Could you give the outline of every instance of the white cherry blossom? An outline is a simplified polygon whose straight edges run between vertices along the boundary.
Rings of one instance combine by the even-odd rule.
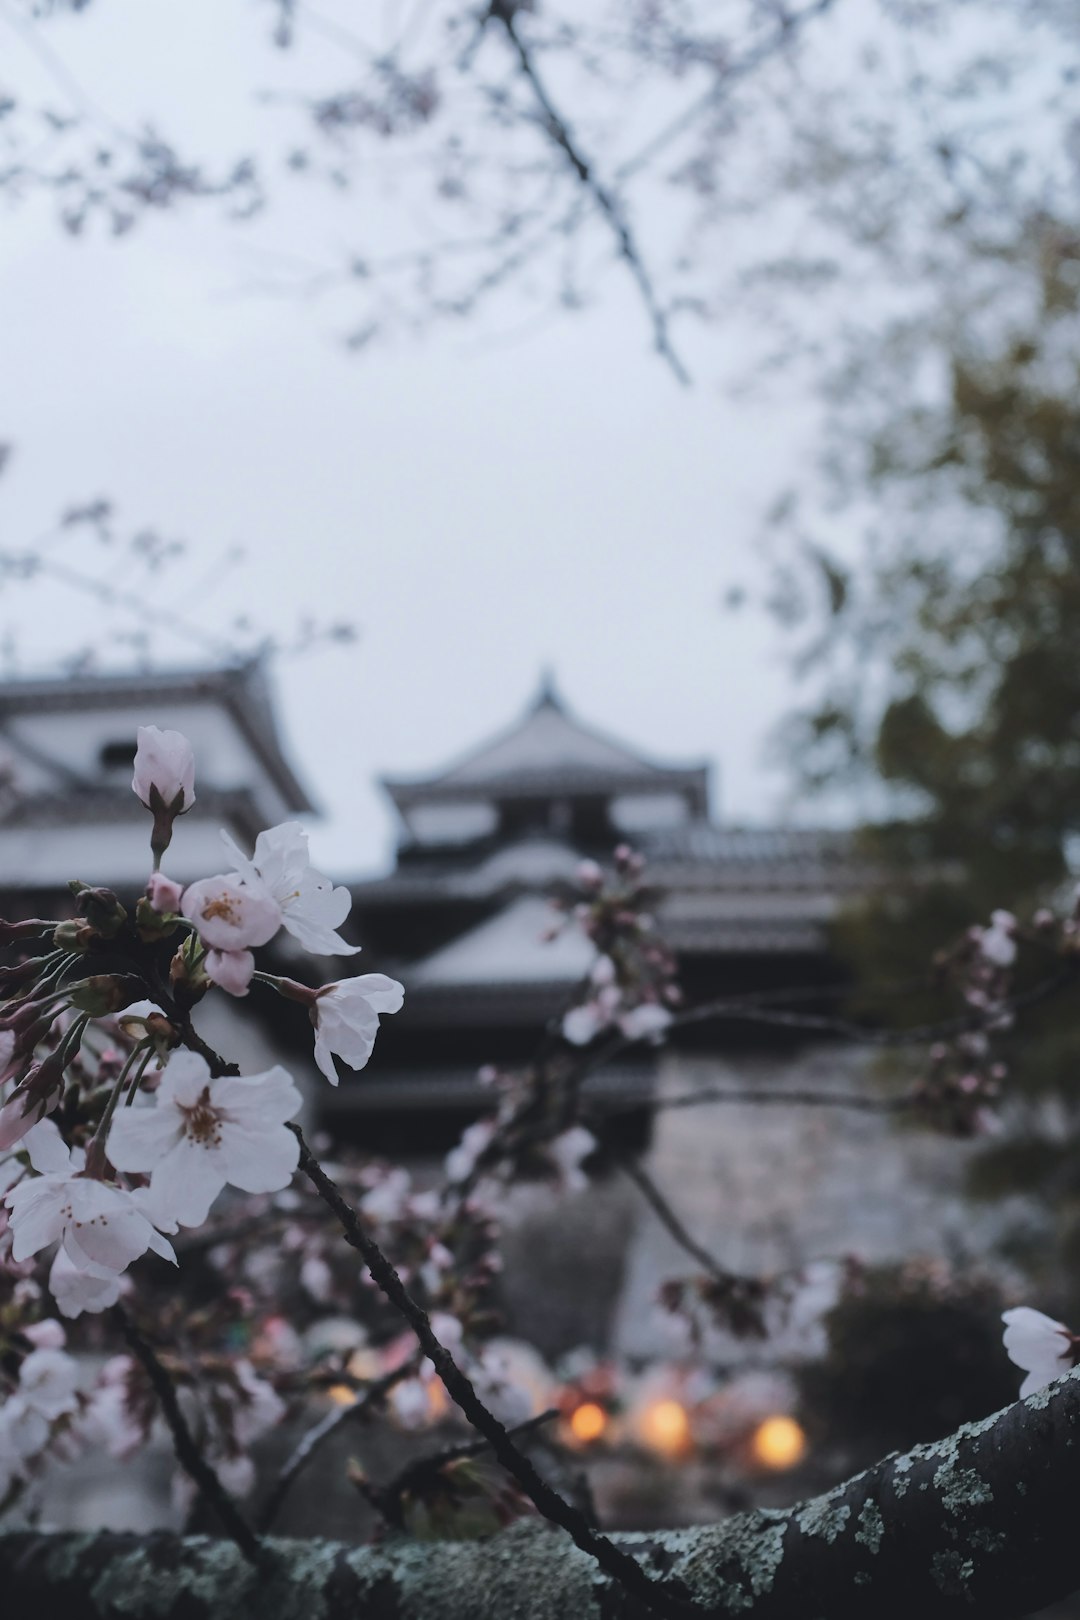
[[[192,747],[187,738],[177,731],[148,726],[138,728],[132,788],[142,803],[152,810],[158,807],[150,802],[155,791],[161,806],[179,814],[188,811],[195,801],[194,782],[194,757]]]
[[[18,1388],[0,1404],[0,1501],[12,1486],[25,1479],[50,1443],[53,1423],[78,1411],[79,1403],[77,1392],[78,1368],[73,1358],[58,1347],[35,1348],[20,1364]]]
[[[562,1034],[571,1045],[586,1046],[604,1030],[616,1027],[627,1040],[658,1039],[672,1022],[672,1013],[656,1002],[643,1002],[631,1008],[623,1009],[620,993],[614,985],[603,985],[589,1000],[569,1010],[562,1020]]]
[[[333,1059],[335,1053],[353,1070],[363,1069],[370,1057],[378,1031],[380,1014],[392,1014],[402,1008],[405,990],[399,982],[381,974],[368,974],[337,982],[322,988],[310,1013],[315,1027],[315,1061],[332,1086],[339,1083]]]
[[[364,1194],[359,1207],[365,1215],[380,1221],[392,1221],[400,1219],[404,1213],[411,1190],[411,1177],[408,1171],[400,1167],[389,1169],[374,1188]]]
[[[97,1384],[91,1393],[81,1427],[81,1434],[88,1444],[102,1448],[112,1457],[123,1460],[130,1458],[146,1440],[146,1433],[133,1414],[128,1396],[130,1382],[136,1365],[130,1356],[118,1355],[106,1362],[99,1374]]]
[[[149,1249],[176,1263],[171,1245],[155,1229],[132,1193],[82,1174],[85,1158],[81,1150],[70,1151],[53,1122],[46,1120],[33,1127],[23,1141],[37,1175],[23,1179],[6,1194],[14,1260],[19,1263],[58,1241],[74,1268],[102,1279],[120,1273]]]
[[[991,927],[979,930],[979,949],[984,958],[996,966],[1004,968],[1011,966],[1016,959],[1017,949],[1014,933],[1017,918],[1009,911],[998,909],[991,914]]]
[[[495,1120],[486,1119],[475,1122],[465,1129],[457,1145],[450,1151],[445,1160],[445,1171],[448,1179],[455,1183],[467,1180],[472,1173],[480,1157],[495,1135],[496,1125]]]
[[[348,945],[335,930],[347,919],[352,899],[346,887],[334,887],[331,880],[311,866],[306,832],[299,823],[291,821],[259,833],[252,858],[246,857],[224,829],[221,836],[236,863],[236,876],[246,885],[269,894],[280,908],[286,930],[295,937],[304,949],[316,955],[354,955],[361,947]]]
[[[302,1100],[288,1073],[279,1065],[260,1075],[212,1078],[206,1061],[195,1052],[174,1052],[152,1102],[120,1111],[110,1130],[106,1152],[118,1170],[150,1173],[149,1200],[156,1222],[166,1229],[202,1225],[217,1194],[228,1184],[250,1193],[277,1191],[287,1186],[298,1163],[300,1144],[284,1123],[298,1112]]]
[[[18,1396],[28,1407],[50,1421],[77,1410],[78,1367],[74,1359],[59,1347],[44,1347],[35,1349],[25,1357],[20,1366]]]
[[[76,1267],[62,1247],[57,1250],[49,1273],[48,1288],[61,1314],[70,1320],[76,1318],[85,1312],[95,1314],[105,1310],[118,1302],[124,1287],[122,1276],[117,1273],[96,1268],[93,1273]]]
[[[281,927],[282,911],[267,891],[244,885],[234,878],[221,874],[194,883],[185,890],[182,903],[182,913],[195,927],[203,944],[211,951],[239,952],[267,943]]]
[[[588,1179],[581,1167],[585,1160],[596,1151],[598,1144],[592,1133],[582,1126],[574,1126],[551,1140],[547,1145],[547,1154],[556,1166],[564,1191],[573,1192],[584,1190],[588,1185]]]
[[[1076,1339],[1065,1325],[1029,1307],[1024,1306],[1004,1311],[1002,1319],[1005,1324],[1004,1347],[1011,1360],[1027,1374],[1018,1392],[1021,1399],[1039,1390],[1055,1380],[1076,1364]]]
[[[627,1039],[658,1038],[672,1022],[672,1015],[669,1010],[654,1002],[644,1002],[617,1017],[616,1021],[621,1032]]]

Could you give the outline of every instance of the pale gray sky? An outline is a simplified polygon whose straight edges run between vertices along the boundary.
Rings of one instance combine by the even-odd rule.
[[[577,712],[662,759],[709,758],[726,820],[790,815],[790,784],[763,766],[763,743],[793,697],[775,632],[758,617],[726,615],[720,603],[727,584],[753,575],[761,514],[807,462],[813,414],[803,398],[736,402],[721,385],[747,363],[747,338],[733,325],[687,347],[697,386],[683,391],[653,355],[639,304],[624,275],[606,272],[597,304],[579,315],[549,314],[509,301],[470,323],[415,339],[403,333],[357,357],[340,347],[341,308],[259,295],[252,285],[267,250],[325,252],[347,241],[341,214],[312,186],[249,227],[230,225],[211,204],[146,221],[126,240],[64,238],[46,203],[0,214],[0,436],[14,439],[18,453],[0,487],[0,544],[29,547],[68,502],[108,493],[132,524],[146,522],[191,540],[196,566],[162,586],[156,612],[165,662],[180,649],[168,630],[173,602],[215,631],[241,608],[267,629],[286,629],[299,612],[356,620],[360,642],[279,666],[280,705],[288,747],[327,817],[313,832],[317,856],[337,873],[368,869],[386,858],[389,821],[372,776],[428,771],[513,718],[549,664]],[[171,7],[116,0],[49,33],[68,70],[110,117],[131,118],[150,108],[167,129],[240,149],[263,130],[243,91],[308,69],[265,51],[249,5],[212,0],[185,2],[183,30],[162,27]],[[84,599],[54,586],[12,589],[0,603],[27,667],[40,666],[83,637]],[[57,94],[22,37],[0,31],[4,75],[38,96]],[[220,578],[214,562],[240,543],[245,564]],[[388,222],[401,200],[389,182],[384,195]]]

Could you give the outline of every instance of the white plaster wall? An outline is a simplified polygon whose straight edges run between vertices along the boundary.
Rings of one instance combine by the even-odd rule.
[[[928,1132],[900,1129],[883,1115],[801,1106],[724,1105],[658,1112],[646,1167],[691,1232],[727,1267],[740,1272],[780,1272],[851,1254],[873,1263],[918,1254],[985,1260],[990,1246],[988,1221],[1005,1217],[980,1214],[962,1195],[961,1184],[972,1145]],[[850,1048],[810,1052],[794,1060],[744,1056],[732,1061],[665,1054],[658,1079],[661,1096],[708,1086],[833,1089],[855,1084],[868,1056]],[[654,1303],[663,1278],[690,1275],[699,1270],[642,1202],[638,1204],[615,1332],[615,1346],[621,1353],[646,1356],[671,1352],[672,1340]],[[731,1347],[735,1358],[756,1353],[753,1344]]]

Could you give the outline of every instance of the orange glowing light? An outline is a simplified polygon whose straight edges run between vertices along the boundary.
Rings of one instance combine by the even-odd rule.
[[[449,1396],[441,1379],[433,1378],[426,1384],[429,1412],[432,1420],[436,1421],[445,1415],[450,1405]]]
[[[601,1406],[594,1402],[585,1402],[574,1410],[570,1418],[570,1428],[575,1439],[582,1443],[589,1443],[599,1439],[607,1427],[608,1421],[607,1414]]]
[[[346,1384],[333,1384],[327,1390],[328,1397],[338,1405],[347,1406],[355,1403],[357,1396],[354,1388]]]
[[[755,1430],[751,1440],[751,1451],[755,1461],[760,1465],[771,1470],[782,1471],[793,1467],[803,1459],[809,1446],[805,1432],[796,1419],[783,1415],[774,1415],[764,1420]]]
[[[652,1449],[664,1455],[674,1457],[685,1451],[690,1443],[690,1426],[686,1410],[678,1401],[669,1398],[655,1401],[646,1407],[640,1418],[639,1427],[642,1440]]]

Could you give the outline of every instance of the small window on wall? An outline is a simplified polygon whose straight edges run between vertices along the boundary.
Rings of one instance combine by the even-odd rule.
[[[134,741],[126,739],[107,743],[100,749],[100,766],[108,773],[113,774],[132,769],[137,745]]]

